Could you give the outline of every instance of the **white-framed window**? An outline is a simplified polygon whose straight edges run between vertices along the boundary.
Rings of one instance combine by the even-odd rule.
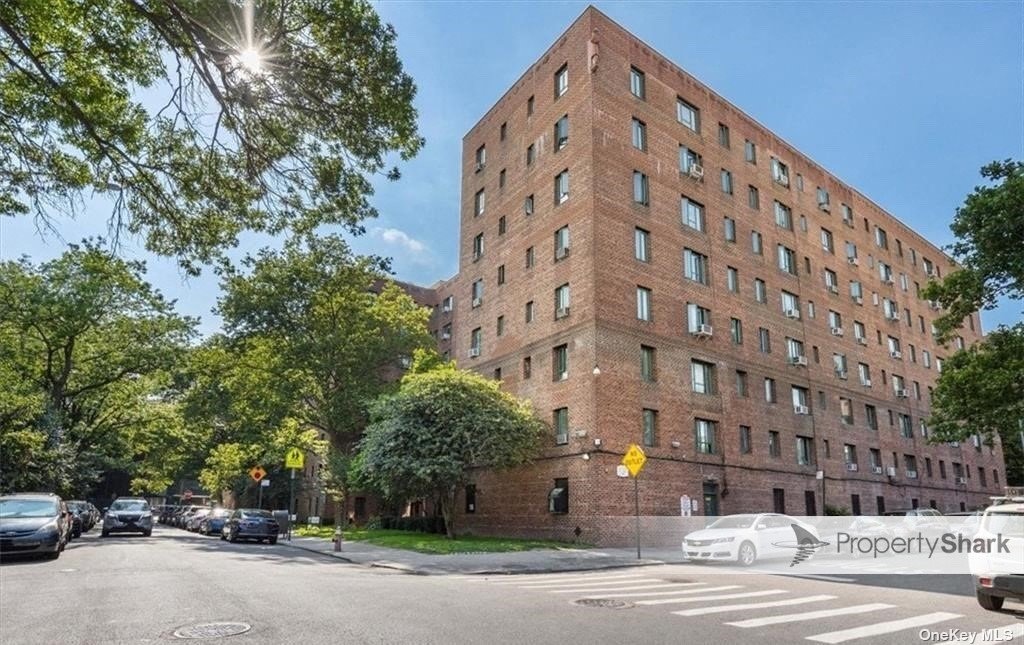
[[[694,167],[702,165],[702,160],[700,154],[684,145],[679,145],[679,171],[684,174],[689,174]]]
[[[711,311],[695,303],[687,303],[687,312],[688,332],[693,333],[699,331],[702,325],[711,325]]]
[[[554,258],[556,262],[569,254],[570,244],[569,226],[564,226],[555,231],[554,236]]]
[[[564,407],[553,410],[553,425],[555,432],[557,444],[564,444],[568,443],[569,427],[569,411],[567,407]]]
[[[705,285],[709,283],[708,276],[708,257],[702,254],[687,248],[684,251],[684,274],[687,279],[698,282]]]
[[[833,353],[833,359],[834,369],[836,373],[840,375],[841,377],[846,375],[848,366],[846,355],[839,353]]]
[[[647,175],[639,171],[633,171],[633,195],[634,203],[645,206],[649,206],[650,202],[649,189],[649,181]]]
[[[865,363],[858,363],[858,374],[861,385],[866,386],[871,386],[871,379],[870,366]]]
[[[636,259],[645,262],[650,262],[650,232],[639,227],[635,229],[635,255]]]
[[[876,245],[880,248],[884,249],[888,249],[888,239],[886,231],[880,227],[875,226],[874,230]]]
[[[838,312],[833,310],[829,310],[828,318],[830,329],[835,330],[842,330],[843,326],[843,322],[841,314]]]
[[[767,376],[764,380],[764,391],[765,401],[768,403],[776,403],[777,399],[776,392],[776,387],[775,380]]]
[[[733,189],[732,176],[731,172],[725,169],[721,169],[721,188],[723,193],[728,194],[733,194]]]
[[[846,251],[846,255],[849,262],[853,263],[857,261],[858,256],[856,244],[850,241],[846,241],[845,245]]]
[[[714,364],[694,359],[691,362],[691,375],[692,391],[697,393],[706,394],[714,394],[715,390],[714,377]]]
[[[652,294],[649,288],[638,286],[636,293],[637,319],[648,322],[652,320],[651,299]]]
[[[930,351],[922,348],[922,363],[925,368],[930,368],[932,363]]]
[[[644,446],[648,447],[652,447],[656,445],[657,433],[657,410],[645,408],[642,412],[642,438]]]
[[[826,287],[828,290],[838,293],[838,278],[836,272],[830,269],[824,269],[824,279]]]
[[[554,150],[557,152],[567,145],[569,138],[569,118],[567,114],[561,117],[556,123],[554,127]]]
[[[554,181],[554,201],[556,205],[563,203],[569,199],[569,173],[568,169],[566,169],[556,175]]]
[[[778,264],[779,268],[795,276],[797,272],[796,259],[796,255],[794,251],[780,244],[777,247]]]
[[[681,209],[682,223],[689,228],[702,232],[705,230],[705,219],[704,206],[684,196],[681,199]]]
[[[695,132],[700,132],[700,113],[699,109],[681,98],[677,97],[677,120],[685,126]]]
[[[632,94],[636,97],[641,99],[645,99],[646,92],[645,73],[637,68],[635,67],[631,67],[630,74],[630,89]]]
[[[790,208],[778,201],[774,201],[774,211],[776,224],[781,227],[788,230],[792,230],[792,213]]]
[[[642,151],[647,151],[647,133],[646,124],[642,121],[636,118],[632,118],[632,139],[633,147]]]
[[[569,86],[568,65],[566,64],[561,67],[555,74],[554,79],[554,95],[556,99],[564,95],[567,91]]]
[[[764,281],[758,278],[754,278],[754,297],[756,302],[763,303],[767,303],[767,296],[766,285]]]
[[[570,285],[566,283],[556,288],[554,292],[554,297],[556,314],[556,318],[560,318],[566,316],[570,310]]]
[[[478,260],[482,257],[484,250],[484,233],[480,233],[473,237],[472,252],[474,261]]]
[[[735,220],[726,216],[723,220],[723,232],[725,241],[735,243],[736,241],[736,227]]]
[[[716,454],[717,450],[716,439],[716,422],[699,418],[695,420],[695,447],[697,452],[701,454]]]
[[[474,215],[478,216],[483,214],[485,210],[485,189],[481,189],[476,192],[474,199]]]
[[[805,355],[803,342],[796,339],[787,337],[786,339],[787,353],[787,358],[794,359],[806,356]]]
[[[727,288],[731,293],[739,293],[739,282],[738,271],[735,267],[727,267]]]
[[[759,327],[758,331],[759,347],[759,351],[766,354],[771,352],[770,329]]]
[[[823,188],[819,187],[817,189],[817,200],[819,208],[824,210],[828,210],[830,202],[829,193]]]
[[[808,401],[809,397],[807,388],[793,385],[791,388],[791,400],[794,408],[801,407],[808,407]]]
[[[750,140],[746,140],[745,143],[744,156],[745,154],[745,161],[752,164],[756,164],[757,155],[756,154],[756,144]]]
[[[822,248],[827,252],[834,255],[834,242],[832,233],[828,229],[822,228],[821,231],[821,240]]]
[[[483,279],[478,279],[472,283],[471,287],[472,305],[474,308],[481,305],[484,291],[484,283]]]
[[[788,315],[786,316],[792,315],[797,318],[799,317],[800,307],[800,302],[798,296],[789,292],[782,290],[780,300],[782,311]]]
[[[775,158],[771,158],[771,171],[773,180],[785,186],[789,186],[789,171],[787,165]]]
[[[757,231],[752,231],[751,236],[751,242],[752,252],[756,255],[763,255],[763,242],[761,234]]]
[[[845,203],[841,205],[842,217],[843,220],[846,225],[852,228],[854,225],[854,219],[853,212],[852,208]]]
[[[475,155],[476,167],[477,172],[483,169],[486,163],[486,149],[485,145],[481,145],[476,151]]]

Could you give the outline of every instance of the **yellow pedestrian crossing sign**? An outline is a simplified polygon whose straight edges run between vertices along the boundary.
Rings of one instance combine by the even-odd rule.
[[[286,454],[285,461],[285,468],[294,469],[300,469],[304,468],[304,453],[298,448],[290,448]]]
[[[631,476],[635,478],[645,465],[646,457],[641,448],[635,444],[631,444],[627,452],[624,456],[621,463],[628,469]]]

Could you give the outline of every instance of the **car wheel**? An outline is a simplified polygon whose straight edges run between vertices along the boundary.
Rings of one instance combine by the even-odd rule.
[[[150,530],[148,531],[144,531],[143,534],[144,537],[150,537],[152,533],[152,531]]]
[[[1003,608],[1004,597],[994,596],[978,591],[976,594],[979,605],[983,608],[990,611],[999,611]]]
[[[756,550],[753,544],[749,542],[743,542],[739,548],[737,559],[738,563],[744,566],[749,566],[753,565],[757,558]]]
[[[276,538],[278,537],[273,537],[269,538],[269,544],[274,545],[276,545],[278,539]]]
[[[55,551],[44,554],[44,558],[48,560],[55,560],[59,558],[61,554],[61,549],[57,548]]]
[[[101,533],[101,537],[103,537],[104,538],[109,537],[109,531],[105,530],[102,530]]]
[[[222,532],[220,536],[220,538],[223,542],[224,541],[227,539],[224,533]]]
[[[232,543],[236,543],[238,542],[238,538],[236,534],[232,533],[230,535],[229,533],[228,541]]]

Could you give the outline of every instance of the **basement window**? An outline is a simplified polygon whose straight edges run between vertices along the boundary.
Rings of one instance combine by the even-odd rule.
[[[554,486],[548,494],[549,513],[562,514],[568,513],[569,507],[569,486],[567,478],[558,478],[554,480]]]

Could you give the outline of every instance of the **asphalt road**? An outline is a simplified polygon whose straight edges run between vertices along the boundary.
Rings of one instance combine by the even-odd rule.
[[[671,565],[581,573],[508,576],[418,576],[360,567],[284,545],[235,544],[161,527],[150,537],[99,538],[96,530],[75,541],[57,561],[6,561],[0,565],[0,641],[5,645],[30,644],[176,642],[175,630],[202,623],[229,622],[252,626],[246,633],[216,640],[226,643],[484,643],[493,644],[642,643],[919,643],[919,630],[976,630],[1024,625],[1024,605],[1009,613],[988,613],[976,605],[969,580],[948,576],[877,576],[824,580],[757,574],[724,574],[713,567]],[[946,634],[932,643],[957,638],[958,633]],[[1024,643],[1020,635],[1005,643]],[[916,589],[891,588],[906,583]]]

